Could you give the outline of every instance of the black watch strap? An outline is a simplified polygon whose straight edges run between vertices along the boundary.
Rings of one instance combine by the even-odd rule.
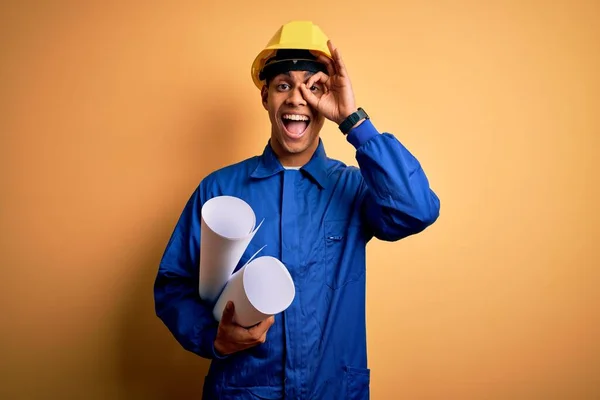
[[[356,123],[363,119],[369,119],[368,115],[362,108],[358,108],[358,110],[346,118],[339,126],[339,128],[343,134],[347,134]]]

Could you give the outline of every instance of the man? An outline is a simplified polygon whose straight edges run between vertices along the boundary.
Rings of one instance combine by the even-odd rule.
[[[422,231],[436,220],[439,214],[439,202],[418,162],[393,135],[378,132],[366,113],[356,106],[351,83],[340,53],[317,26],[305,21],[294,21],[285,25],[276,33],[266,49],[257,56],[252,68],[254,82],[261,90],[262,103],[271,121],[271,136],[262,154],[216,171],[203,179],[185,207],[163,256],[155,285],[156,312],[184,348],[212,361],[204,387],[204,399],[367,399],[369,395],[369,370],[367,366],[365,312],[365,245],[373,237],[388,241],[395,241]],[[209,199],[220,195],[230,195],[244,199],[264,222],[240,262],[240,267],[262,244],[268,244],[263,254],[279,258],[289,270],[296,288],[296,295],[288,310],[247,329],[233,323],[235,304],[228,304],[219,324],[212,317],[212,306],[198,296],[201,206]],[[355,148],[359,169],[328,158],[319,135],[325,119],[335,122]]]

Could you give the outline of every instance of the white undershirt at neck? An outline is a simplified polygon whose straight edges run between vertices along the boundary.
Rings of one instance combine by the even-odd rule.
[[[283,165],[284,169],[289,170],[298,170],[302,167],[300,166],[284,166]]]

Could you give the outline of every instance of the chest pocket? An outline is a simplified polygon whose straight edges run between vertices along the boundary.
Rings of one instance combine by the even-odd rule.
[[[347,221],[325,221],[324,226],[325,256],[325,282],[330,288],[335,290],[343,287],[349,283],[362,279],[365,273],[365,243],[362,236],[361,227],[359,225],[351,224]]]

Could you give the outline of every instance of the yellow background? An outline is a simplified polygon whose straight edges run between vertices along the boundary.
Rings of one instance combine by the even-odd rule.
[[[442,203],[440,220],[423,234],[395,243],[372,242],[368,249],[368,337],[373,399],[600,399],[599,201],[596,157],[600,140],[600,3],[589,1],[371,1],[235,2],[205,0],[192,2],[4,1],[0,7],[0,244],[1,264],[0,397],[4,399],[199,399],[207,362],[181,349],[153,313],[152,286],[160,256],[186,200],[200,180],[210,171],[261,152],[269,135],[269,122],[249,73],[253,58],[280,25],[292,19],[313,19],[341,50],[353,81],[358,104],[368,110],[379,130],[393,132],[418,157]],[[355,165],[354,151],[330,122],[321,133],[329,155]]]

